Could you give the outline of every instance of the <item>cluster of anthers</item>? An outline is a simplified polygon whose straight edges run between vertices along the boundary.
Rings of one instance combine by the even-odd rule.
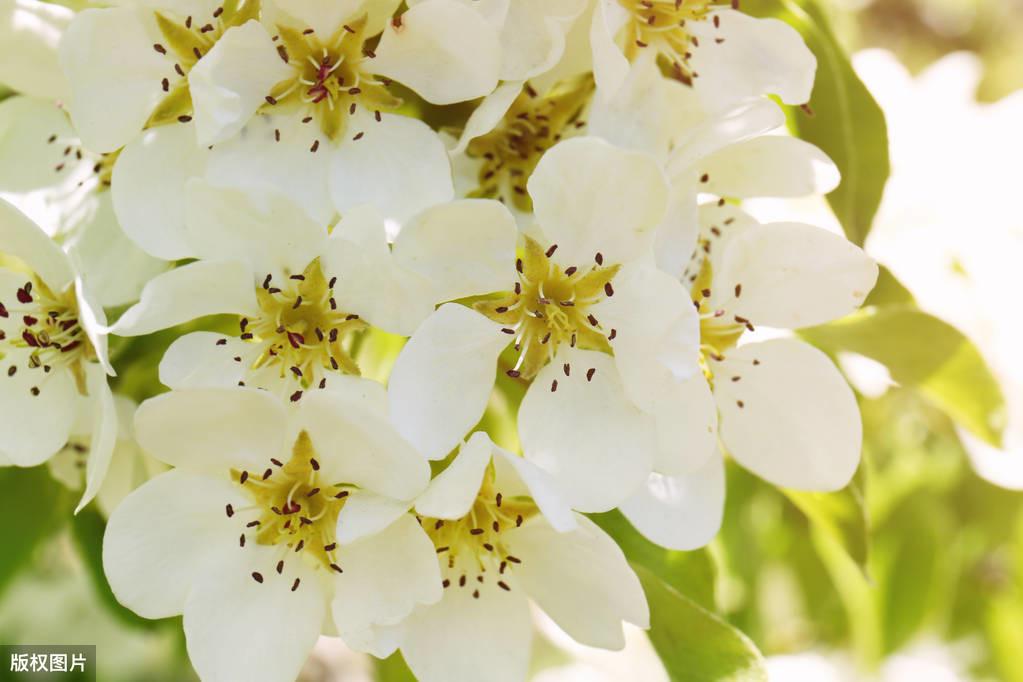
[[[602,254],[594,254],[594,265],[581,268],[575,266],[563,267],[551,259],[558,247],[554,244],[545,251],[535,240],[527,237],[523,256],[515,261],[518,278],[511,292],[499,298],[476,302],[475,309],[490,319],[503,325],[502,332],[515,337],[512,346],[517,355],[514,365],[505,372],[510,377],[532,380],[543,367],[553,360],[562,345],[611,353],[609,341],[615,338],[617,330],[604,328],[591,310],[594,305],[614,294],[612,280],[620,269],[618,265],[605,266]],[[567,377],[572,370],[567,363],[563,368]],[[595,370],[590,368],[586,378],[591,379]],[[551,391],[557,391],[557,380],[552,383]]]
[[[338,516],[350,493],[350,487],[342,483],[332,483],[321,480],[320,465],[308,434],[302,431],[294,444],[291,457],[285,464],[274,457],[263,472],[231,471],[231,478],[251,500],[251,504],[238,509],[229,503],[224,506],[227,517],[240,519],[245,524],[237,542],[244,549],[250,540],[257,544],[278,547],[272,569],[277,575],[284,575],[290,555],[297,561],[305,561],[315,567],[342,573],[336,557],[336,529]],[[250,574],[256,583],[263,583],[266,577],[262,572],[256,571]],[[291,591],[297,591],[302,581],[297,576],[292,582]]]
[[[39,372],[44,376],[28,390],[32,396],[39,396],[45,384],[46,378],[56,368],[66,368],[74,378],[79,392],[83,395],[87,395],[84,364],[97,356],[80,322],[74,286],[57,295],[39,278],[33,278],[16,290],[17,305],[0,302],[0,318],[10,319],[11,315],[20,320],[13,332],[0,329],[0,346],[28,353],[24,368],[12,363],[7,367],[6,374],[13,379],[19,371]]]
[[[478,175],[479,186],[472,194],[477,197],[498,199],[525,212],[532,211],[532,204],[525,185],[544,153],[552,146],[574,131],[585,127],[585,121],[580,118],[595,86],[591,75],[587,75],[555,87],[550,93],[541,96],[527,83],[499,124],[492,131],[471,141],[467,148],[467,156],[482,160]]]
[[[511,591],[512,587],[505,576],[523,561],[510,552],[506,540],[507,531],[518,528],[539,512],[532,500],[506,497],[496,488],[492,467],[487,473],[482,486],[469,512],[458,520],[447,520],[417,516],[418,521],[433,543],[441,560],[443,589],[471,589],[473,598],[479,599],[489,585],[505,591]]]
[[[360,371],[351,354],[354,334],[367,329],[367,324],[356,315],[340,310],[332,293],[337,278],[326,279],[318,260],[314,260],[301,274],[292,274],[278,287],[269,273],[255,293],[262,313],[254,318],[244,317],[240,320],[241,339],[260,347],[251,365],[252,371],[271,367],[281,379],[289,375],[300,388],[290,395],[292,401],[298,401],[307,388],[326,388],[328,371],[359,376]],[[235,356],[235,362],[243,362],[242,356]],[[227,345],[223,339],[217,343]]]

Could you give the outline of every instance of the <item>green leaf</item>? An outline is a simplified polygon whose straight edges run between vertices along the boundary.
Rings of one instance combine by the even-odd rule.
[[[651,626],[649,638],[673,682],[766,682],[767,675],[762,656],[753,643],[740,631],[670,586],[650,570],[638,563],[633,565],[643,585],[651,610]]]
[[[782,490],[787,498],[809,518],[809,520],[834,539],[866,574],[870,543],[869,525],[865,501],[865,478],[862,464],[854,479],[845,489],[832,493],[820,493],[789,490]]]
[[[374,659],[375,677],[376,682],[416,682],[416,678],[409,669],[400,652],[396,652],[386,659]]]
[[[990,444],[1000,447],[1004,422],[1004,398],[997,381],[977,349],[961,332],[939,319],[909,305],[865,309],[844,319],[826,325],[801,330],[800,335],[827,352],[849,351],[868,357],[886,366],[895,381],[904,386],[913,388],[963,426]]]
[[[647,540],[634,528],[619,511],[590,515],[591,519],[615,540],[631,563],[643,566],[672,588],[708,610],[716,610],[715,595],[716,570],[709,552],[701,550],[687,552],[667,550]]]
[[[106,523],[102,516],[91,505],[73,517],[71,524],[72,536],[95,591],[101,603],[122,622],[131,626],[145,628],[160,627],[160,622],[141,618],[118,602],[111,590],[105,576],[102,563],[102,544]]]
[[[790,126],[799,137],[818,146],[834,160],[842,174],[842,183],[827,198],[850,240],[859,245],[864,244],[881,201],[890,169],[887,127],[883,112],[853,69],[849,59],[833,32],[819,2],[812,0],[743,0],[742,10],[755,15],[776,17],[793,26],[801,35],[818,60],[816,80],[809,104],[811,113],[794,110],[790,112]]]
[[[37,547],[60,530],[74,507],[74,501],[70,492],[51,477],[44,466],[27,469],[8,467],[0,469],[0,533],[3,540],[3,550],[0,554],[0,592],[4,589],[21,567],[25,565],[32,556]]]

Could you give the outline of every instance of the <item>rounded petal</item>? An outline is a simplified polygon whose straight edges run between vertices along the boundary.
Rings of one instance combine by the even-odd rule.
[[[140,336],[209,315],[231,313],[242,315],[255,315],[258,311],[252,272],[246,264],[238,261],[197,261],[154,277],[143,289],[139,302],[124,313],[110,329],[111,334],[123,336]]]
[[[586,512],[600,512],[612,509],[629,496],[647,477],[651,470],[655,445],[655,431],[652,418],[640,411],[626,398],[621,379],[610,356],[598,352],[576,350],[562,353],[538,374],[522,402],[518,418],[519,432],[525,457],[551,475],[556,481],[573,508]],[[571,365],[571,373],[567,377],[562,369],[565,364]],[[589,369],[595,370],[588,379]]]
[[[457,144],[451,151],[451,155],[462,155],[472,140],[493,130],[506,114],[522,90],[522,82],[515,81],[502,83],[491,94],[487,95],[473,111],[467,120],[461,136]]]
[[[434,604],[442,598],[443,590],[435,546],[411,514],[404,514],[380,533],[340,547],[337,551],[337,560],[345,572],[334,579],[335,593],[332,608],[335,623],[346,644],[354,649],[375,653],[376,634],[374,626],[395,624],[404,619],[419,604]]]
[[[352,493],[348,498],[338,517],[336,529],[336,538],[339,545],[343,546],[376,534],[387,528],[408,512],[412,502],[393,499],[367,491],[358,490]]]
[[[592,51],[593,73],[599,90],[606,97],[614,95],[626,80],[629,72],[629,62],[616,43],[615,36],[628,17],[627,10],[614,0],[596,0],[589,32],[589,40]]]
[[[124,233],[150,255],[167,260],[195,257],[185,232],[185,183],[190,178],[202,174],[206,163],[207,152],[196,145],[194,125],[168,125],[149,130],[122,149],[114,167],[111,189],[115,211]]]
[[[839,372],[825,354],[803,342],[787,339],[778,339],[759,343],[748,344],[730,352],[724,361],[711,364],[716,379],[714,390],[720,416],[720,434],[725,448],[741,465],[773,484],[801,490],[832,491],[840,489],[850,481],[859,463],[862,443],[862,426],[855,396]]]
[[[200,258],[211,260],[243,260],[260,280],[267,274],[287,276],[303,272],[310,262],[323,253],[327,239],[327,226],[314,221],[285,195],[271,191],[249,192],[238,189],[218,187],[196,177],[186,184],[186,229],[193,252]]]
[[[91,175],[91,169],[68,163],[64,151],[70,143],[77,143],[77,137],[64,110],[52,100],[14,95],[0,101],[0,192],[21,195],[36,191],[48,190],[45,202],[53,205],[58,213],[71,213],[75,211],[68,204],[78,208],[82,202],[68,200],[67,194],[72,192],[64,183],[75,183],[85,175]],[[60,217],[61,226],[56,233],[66,231],[73,221],[71,214]],[[37,223],[47,225],[44,221],[36,219]],[[60,5],[46,5],[61,9]],[[59,193],[54,185],[60,185]]]
[[[800,328],[824,323],[852,312],[860,306],[874,285],[878,275],[878,266],[864,251],[841,236],[820,228],[798,223],[775,223],[745,230],[730,239],[715,277],[716,305],[732,314],[751,320],[754,325],[787,328]]]
[[[507,539],[509,546],[522,561],[513,571],[515,577],[533,600],[568,634],[580,644],[614,650],[621,650],[625,644],[622,622],[630,622],[644,628],[649,627],[649,613],[645,595],[639,581],[622,552],[613,539],[591,521],[579,515],[577,529],[560,533],[539,517],[510,532]]]
[[[159,375],[161,383],[172,389],[199,388],[234,388],[246,375],[247,363],[237,362],[232,358],[246,356],[252,346],[241,339],[211,332],[200,331],[187,334],[176,339],[167,349],[159,365]]]
[[[718,457],[717,436],[717,408],[712,392],[702,373],[678,384],[663,395],[650,411],[655,420],[657,432],[657,450],[654,463],[654,471],[668,475],[679,475],[689,473],[703,466],[709,458]]]
[[[725,499],[725,476],[723,459],[716,455],[706,460],[701,468],[693,472],[676,476],[667,476],[655,473],[651,475],[647,483],[621,505],[621,511],[639,532],[652,542],[669,549],[687,551],[702,547],[712,540],[721,526]]]
[[[61,249],[44,231],[8,202],[0,198],[0,251],[20,259],[45,282],[54,292],[61,292],[74,280],[74,274],[65,254]]]
[[[210,682],[232,682],[239,680],[258,682],[277,682],[296,678],[321,632],[326,612],[326,597],[317,577],[310,569],[299,566],[300,588],[292,590],[295,569],[290,569],[286,575],[278,575],[272,568],[279,553],[273,548],[252,543],[243,550],[237,549],[198,575],[185,603],[183,624],[190,661],[202,680]],[[259,568],[264,581],[258,582],[252,578],[253,568]]]
[[[778,19],[759,19],[732,9],[718,9],[713,14],[715,20],[688,22],[686,27],[699,41],[699,47],[692,46],[689,66],[700,76],[694,80],[694,86],[704,100],[716,109],[724,109],[747,98],[768,94],[777,95],[785,104],[796,105],[809,101],[816,69],[816,59],[797,31]]]
[[[480,591],[480,599],[474,599],[470,589],[448,588],[438,604],[418,608],[406,622],[405,637],[401,647],[403,655],[411,670],[420,682],[473,682],[479,680],[490,682],[519,682],[526,679],[531,647],[532,625],[526,595],[518,588],[506,593],[492,584]]]
[[[373,64],[376,73],[404,83],[429,102],[442,105],[464,101],[487,95],[496,87],[501,66],[501,55],[497,31],[482,15],[464,4],[451,0],[430,0],[415,5],[389,24],[382,35]]]
[[[491,461],[493,444],[484,432],[477,432],[464,444],[460,447],[457,455],[448,467],[431,481],[427,489],[416,501],[415,509],[419,515],[435,518],[453,520],[461,518],[469,512],[479,493],[485,472]]]
[[[560,142],[544,155],[528,182],[528,189],[534,203],[534,213],[542,231],[551,244],[558,244],[555,260],[568,265],[580,265],[592,262],[596,253],[601,253],[609,264],[623,263],[635,259],[649,250],[654,230],[665,214],[668,203],[668,185],[657,163],[647,155],[616,148],[597,138],[585,137]]]
[[[106,477],[118,438],[118,414],[113,395],[107,383],[107,375],[97,363],[88,369],[86,376],[90,399],[93,403],[93,420],[86,472],[86,485],[85,490],[75,512],[81,511],[98,493]]]
[[[454,449],[483,415],[496,377],[497,358],[509,341],[498,325],[472,310],[456,304],[446,304],[422,324],[399,355],[389,380],[389,404],[391,417],[401,434],[429,459],[442,459]]]
[[[3,0],[0,4],[0,82],[17,91],[28,95],[52,99],[62,99],[67,97],[69,92],[68,84],[58,61],[58,44],[75,14],[72,10],[60,5],[32,0]]]
[[[60,62],[69,81],[71,90],[70,109],[74,123],[86,147],[96,152],[112,152],[126,144],[140,132],[163,94],[161,80],[172,73],[170,61],[153,49],[154,42],[143,17],[145,13],[131,6],[96,9],[87,9],[77,14],[67,29],[60,45]]]
[[[209,388],[171,391],[143,402],[137,411],[134,420],[137,440],[140,446],[155,457],[173,466],[200,472],[211,472],[226,478],[231,467],[262,472],[270,459],[279,456],[286,446],[287,414],[282,404],[275,398],[264,391],[244,388]]]
[[[69,436],[76,417],[78,394],[74,379],[68,371],[59,369],[44,375],[42,368],[30,368],[27,353],[11,352],[0,362],[3,379],[0,383],[0,430],[3,434],[0,450],[15,466],[35,466],[42,463],[63,448]],[[38,396],[33,394],[32,388],[39,388]],[[17,367],[14,374],[10,375],[10,367]]]
[[[300,424],[308,433],[317,452],[327,479],[353,483],[369,491],[401,500],[411,500],[422,492],[429,482],[430,470],[427,460],[398,434],[392,425],[368,406],[349,400],[335,392],[318,391],[309,393],[303,398],[299,413]]]
[[[558,488],[557,482],[544,471],[523,457],[509,452],[493,445],[494,451],[493,461],[496,474],[496,483],[504,495],[509,497],[524,496],[531,497],[549,524],[561,533],[577,527],[577,517]]]
[[[238,488],[225,476],[215,478],[182,471],[172,471],[158,476],[128,495],[109,517],[103,543],[104,572],[119,602],[146,618],[165,618],[182,613],[187,595],[198,577],[222,556],[237,551],[238,523],[227,518],[224,512],[225,504],[244,505],[246,499]]]
[[[405,116],[383,115],[379,122],[366,123],[359,141],[339,145],[332,155],[330,165],[330,191],[335,207],[344,217],[351,208],[366,204],[375,207],[384,219],[403,223],[421,210],[452,199],[454,195],[450,163],[442,141],[425,123]]]
[[[515,260],[518,232],[514,217],[500,202],[480,199],[465,199],[436,206],[420,214],[403,227],[394,244],[394,259],[399,266],[424,278],[435,287],[437,302],[490,293],[507,289],[512,279],[511,265]]]
[[[286,79],[292,73],[290,67],[281,60],[268,32],[257,20],[253,19],[242,25],[229,28],[188,74],[188,83],[194,110],[194,117],[198,144],[205,146],[217,143],[236,135],[265,102],[265,98],[275,84]]]
[[[566,35],[572,24],[587,4],[586,0],[517,0],[510,2],[500,30],[500,37],[502,48],[502,60],[500,79],[506,81],[525,80],[546,72],[560,60],[565,49]]]
[[[832,160],[817,147],[800,139],[779,135],[766,135],[725,147],[700,162],[699,169],[709,179],[700,186],[701,191],[725,197],[745,198],[758,197],[774,197],[795,198],[830,192],[839,185],[840,172]]]

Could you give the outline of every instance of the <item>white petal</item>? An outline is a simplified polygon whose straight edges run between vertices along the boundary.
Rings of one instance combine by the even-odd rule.
[[[700,186],[701,191],[726,197],[746,198],[755,197],[800,197],[831,192],[840,182],[840,173],[832,160],[815,146],[799,139],[780,135],[769,135],[759,137],[726,147],[700,162],[699,169],[708,176],[708,181]]]
[[[324,474],[329,480],[349,482],[376,493],[403,500],[411,500],[425,490],[430,478],[430,470],[427,460],[398,434],[388,421],[368,407],[331,392],[317,391],[305,394],[300,408],[299,418],[303,428],[307,431],[318,454]]]
[[[28,95],[53,99],[62,99],[68,97],[69,87],[59,64],[57,51],[61,37],[74,16],[74,12],[65,6],[32,0],[3,0],[0,4],[0,82],[14,90]]]
[[[336,540],[341,545],[347,545],[380,532],[388,527],[409,511],[412,502],[393,499],[367,491],[355,491],[348,498],[338,517],[336,529]]]
[[[519,682],[526,679],[531,647],[532,631],[531,619],[525,594],[519,589],[506,592],[491,584],[481,591],[479,600],[473,598],[471,589],[448,588],[438,604],[417,609],[406,622],[406,635],[401,647],[403,655],[411,670],[420,682]]]
[[[74,275],[66,256],[60,248],[44,231],[8,202],[0,199],[0,251],[20,259],[42,278],[53,291],[61,292],[72,282]]]
[[[394,258],[398,265],[423,277],[435,287],[438,302],[505,290],[512,278],[511,265],[515,260],[518,231],[514,218],[501,202],[478,199],[465,199],[436,206],[418,215],[402,229],[394,245]]]
[[[75,279],[75,296],[80,326],[84,331],[96,354],[96,360],[110,377],[116,375],[110,362],[108,350],[107,323],[105,312],[102,307],[80,277]]]
[[[493,444],[485,433],[477,432],[472,435],[467,442],[460,447],[457,455],[448,467],[433,479],[425,492],[417,499],[415,507],[418,514],[434,518],[453,520],[461,518],[469,512],[480,490],[485,472],[491,460]]]
[[[200,179],[191,179],[186,186],[186,228],[190,244],[198,257],[211,260],[242,259],[259,279],[270,273],[276,276],[300,273],[316,258],[323,253],[327,239],[326,226],[312,220],[285,195],[270,191],[260,191],[258,195],[237,189],[221,188]]]
[[[254,346],[238,338],[210,332],[193,332],[177,338],[167,349],[159,365],[160,382],[171,389],[200,388],[228,388],[236,386],[243,380],[248,365],[244,362],[235,362],[233,358],[246,356]]]
[[[385,219],[403,223],[421,210],[452,199],[454,195],[450,165],[444,145],[436,133],[423,122],[404,116],[384,114],[379,122],[369,122],[363,129],[363,137],[356,142],[341,144],[331,156],[330,171],[330,188],[335,207],[344,217],[351,208],[365,204],[373,205]]]
[[[279,554],[274,548],[253,543],[246,548],[237,550],[198,575],[184,606],[184,628],[190,660],[201,679],[210,682],[232,682],[239,680],[258,682],[277,682],[296,678],[320,634],[326,611],[326,598],[315,574],[303,566],[299,566],[300,587],[292,592],[295,568],[280,576],[272,569]],[[265,582],[259,583],[251,577],[254,570],[258,570]]]
[[[139,302],[123,314],[110,330],[114,334],[122,336],[137,336],[147,334],[208,315],[232,313],[242,315],[256,315],[258,311],[252,272],[246,264],[238,261],[196,261],[153,278],[144,288]]]
[[[87,9],[77,14],[67,29],[60,46],[60,61],[71,87],[70,111],[76,127],[86,147],[96,152],[112,152],[127,143],[138,134],[163,95],[161,80],[172,73],[170,60],[153,50],[154,41],[144,20],[145,11],[130,6],[98,9]]]
[[[784,339],[746,345],[729,352],[725,361],[711,364],[715,377],[715,395],[720,415],[720,434],[726,450],[744,467],[775,485],[803,490],[832,491],[844,487],[851,479],[859,463],[862,440],[862,427],[855,397],[842,376],[824,353],[800,341]]]
[[[173,466],[227,477],[231,468],[263,472],[270,458],[278,457],[290,443],[286,442],[287,419],[285,409],[278,400],[264,391],[244,388],[174,390],[143,402],[136,413],[134,423],[139,445],[155,457]]]
[[[401,15],[400,23],[391,22],[382,35],[373,64],[375,72],[405,84],[429,102],[436,104],[450,104],[483,96],[491,92],[497,85],[501,61],[498,35],[493,27],[478,12],[454,0],[430,0],[416,5]]]
[[[496,484],[507,497],[526,496],[531,497],[546,519],[557,531],[562,532],[574,529],[577,525],[576,515],[559,489],[555,480],[545,472],[523,457],[494,446],[495,453],[493,459],[496,475]]]
[[[628,77],[629,63],[615,41],[615,36],[624,23],[629,19],[628,11],[614,0],[596,0],[589,35],[589,40],[592,50],[593,71],[599,91],[608,97],[616,93]]]
[[[717,408],[709,386],[704,376],[699,374],[677,385],[652,406],[650,411],[656,421],[657,437],[657,451],[654,463],[654,470],[662,474],[677,475],[688,473],[704,465],[709,458],[718,457],[717,436]]]
[[[259,22],[253,19],[242,25],[229,28],[188,74],[188,83],[193,105],[198,144],[205,146],[218,143],[235,135],[265,102],[265,98],[275,84],[288,78],[293,72],[280,58],[268,32]]]
[[[717,306],[752,321],[754,325],[788,328],[799,328],[824,323],[852,312],[861,305],[876,281],[878,270],[876,263],[859,248],[840,236],[823,229],[799,223],[775,223],[743,231],[730,240],[713,285],[725,298],[716,300]]]
[[[723,459],[715,453],[698,471],[677,476],[651,475],[646,485],[642,487],[628,500],[621,505],[621,510],[637,530],[654,543],[669,549],[687,551],[702,547],[712,540],[720,528],[725,503],[725,476]]]
[[[59,185],[61,192],[72,193],[64,184],[77,182],[79,177],[91,174],[91,162],[69,163],[64,153],[68,143],[77,142],[77,137],[64,110],[55,101],[26,96],[12,95],[0,102],[0,191],[5,195],[11,194],[32,196],[33,191],[47,190],[44,201],[48,208],[51,203],[58,213],[60,225],[55,233],[66,231],[75,220],[71,215],[59,215],[63,212],[71,214],[83,203],[59,194],[55,185]],[[18,206],[39,224],[47,226],[47,221],[40,219],[26,206]],[[38,3],[63,10],[63,6]],[[48,141],[55,135],[53,142]]]
[[[116,214],[125,233],[138,245],[153,256],[167,260],[174,260],[194,256],[185,232],[185,183],[190,177],[201,175],[206,163],[206,151],[196,145],[194,126],[179,124],[159,127],[149,130],[122,150],[114,167],[111,190]]]
[[[127,496],[108,519],[103,546],[104,571],[119,602],[146,618],[164,618],[182,613],[186,598],[196,579],[221,556],[239,550],[237,540],[239,523],[228,519],[224,511],[226,504],[244,505],[246,499],[225,475],[217,478],[172,470],[153,479]]]
[[[347,645],[357,650],[375,652],[376,633],[374,626],[396,624],[410,614],[417,604],[434,604],[444,594],[435,546],[411,514],[403,514],[398,520],[380,533],[340,547],[337,551],[337,560],[345,572],[334,579],[335,595],[332,605],[334,621]]]
[[[57,369],[44,376],[42,368],[30,368],[27,353],[9,352],[0,365],[3,376],[0,386],[0,431],[3,435],[0,451],[16,466],[35,466],[47,460],[65,445],[75,419],[78,395],[74,380],[66,369]],[[18,366],[15,375],[8,375],[11,366]],[[39,388],[39,395],[33,395],[30,391],[35,387]]]
[[[287,15],[294,18],[301,25],[310,27],[320,36],[330,36],[346,21],[352,21],[364,13],[368,15],[366,31],[368,35],[376,35],[400,4],[401,0],[276,0],[274,4]]]
[[[573,508],[587,512],[606,511],[616,506],[646,479],[651,469],[655,446],[653,421],[626,399],[622,383],[611,357],[600,352],[576,350],[572,352],[563,351],[537,375],[521,404],[518,421],[520,438],[525,456],[555,479]],[[571,364],[571,375],[566,377],[562,370],[565,363]],[[591,368],[596,370],[590,381],[586,375]],[[552,391],[553,381],[557,381],[557,389]]]
[[[615,148],[598,138],[587,137],[567,140],[556,145],[544,155],[528,182],[528,189],[534,203],[534,213],[542,231],[552,244],[557,244],[556,260],[567,265],[579,265],[590,263],[598,251],[609,264],[623,263],[636,258],[649,249],[654,229],[664,216],[668,201],[668,186],[657,163],[647,155]]]
[[[118,435],[118,415],[113,395],[107,383],[107,375],[99,365],[93,365],[87,372],[87,383],[90,399],[93,403],[93,420],[87,465],[85,490],[75,512],[81,511],[97,494],[104,481],[111,462]]]
[[[699,39],[699,47],[693,46],[689,66],[700,75],[694,81],[694,87],[714,108],[723,109],[746,98],[767,94],[777,95],[785,104],[798,105],[809,100],[816,69],[816,59],[797,31],[778,19],[758,19],[738,11],[719,9],[712,14],[719,18],[713,23],[709,17],[703,21],[687,22],[687,29]],[[719,44],[716,38],[724,38]]]
[[[507,538],[508,546],[523,563],[514,567],[513,574],[533,600],[568,634],[580,644],[618,651],[626,645],[621,622],[630,622],[642,627],[649,627],[649,613],[644,592],[639,581],[622,552],[613,539],[591,521],[580,515],[578,529],[561,534],[540,518],[532,520],[521,527],[510,531]]]
[[[507,13],[501,26],[500,38],[503,54],[500,78],[505,81],[524,80],[541,74],[553,67],[561,58],[565,47],[566,35],[572,24],[587,4],[586,0],[517,0],[509,3]]]
[[[472,140],[493,130],[506,114],[522,90],[522,83],[518,81],[501,83],[493,93],[486,96],[473,111],[466,123],[457,145],[450,151],[453,156],[463,154],[467,146]]]
[[[761,98],[745,102],[729,109],[726,113],[718,114],[703,112],[702,122],[685,127],[676,132],[673,151],[669,159],[667,173],[675,182],[687,173],[696,176],[695,166],[699,160],[726,146],[744,141],[777,129],[785,124],[785,114],[773,100]],[[693,102],[687,100],[686,104],[696,106]]]
[[[391,417],[401,434],[429,459],[441,459],[451,452],[483,415],[495,381],[498,356],[509,341],[499,326],[472,310],[456,304],[446,304],[422,324],[399,355],[389,380],[389,401]]]

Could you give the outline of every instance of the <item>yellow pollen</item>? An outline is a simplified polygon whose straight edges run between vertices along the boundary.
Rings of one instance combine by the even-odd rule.
[[[695,39],[686,29],[686,22],[705,20],[712,8],[725,4],[712,0],[618,0],[620,5],[630,12],[631,16],[623,29],[624,53],[631,62],[637,57],[641,50],[648,49],[656,50],[663,67],[675,78],[689,84],[696,75],[687,65]]]
[[[564,267],[551,259],[556,245],[546,251],[534,240],[527,237],[523,255],[517,262],[519,278],[514,290],[496,299],[476,302],[475,309],[490,319],[503,325],[505,332],[514,337],[514,348],[519,354],[518,361],[508,375],[530,380],[553,358],[562,344],[611,353],[609,341],[617,333],[612,329],[605,329],[593,314],[592,307],[614,292],[611,283],[620,268],[616,265],[602,266],[602,256],[596,255],[597,265],[580,267]]]

